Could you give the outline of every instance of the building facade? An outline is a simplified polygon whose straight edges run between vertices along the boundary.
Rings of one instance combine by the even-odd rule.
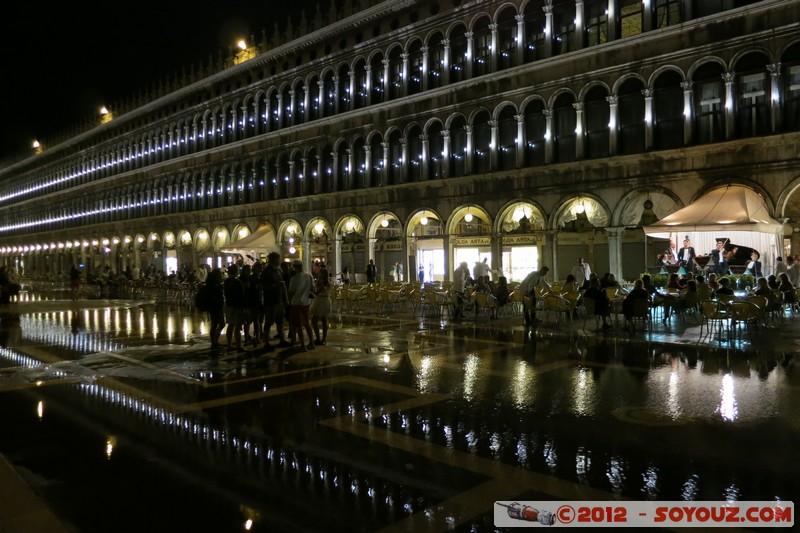
[[[281,41],[274,37],[239,53],[217,72],[203,73],[126,110],[112,110],[114,118],[0,169],[0,262],[32,276],[64,276],[73,263],[120,272],[134,265],[170,271],[182,265],[221,265],[235,258],[220,249],[257,231],[271,233],[285,257],[327,261],[335,272],[362,272],[372,258],[384,280],[399,262],[405,279],[413,279],[422,265],[426,279],[448,279],[455,264],[488,259],[493,269],[516,281],[543,263],[562,280],[581,256],[596,270],[629,279],[640,275],[665,245],[645,237],[641,227],[687,205],[707,191],[736,182],[761,194],[775,219],[785,222],[787,251],[798,250],[800,226],[800,4],[798,0],[430,0],[348,1],[337,7],[321,0],[322,9]]]

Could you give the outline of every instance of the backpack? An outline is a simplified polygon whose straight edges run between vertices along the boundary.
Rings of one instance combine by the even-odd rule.
[[[205,284],[200,287],[195,296],[195,305],[196,309],[202,312],[210,312],[210,290],[209,285]]]

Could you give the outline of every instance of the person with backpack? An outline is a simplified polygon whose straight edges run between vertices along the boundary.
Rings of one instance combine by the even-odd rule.
[[[263,297],[264,311],[263,333],[265,340],[264,351],[269,352],[275,350],[270,341],[270,331],[273,324],[275,324],[280,346],[290,346],[284,334],[284,309],[288,302],[288,297],[281,267],[281,258],[279,252],[270,252],[267,264],[262,270],[260,276]]]

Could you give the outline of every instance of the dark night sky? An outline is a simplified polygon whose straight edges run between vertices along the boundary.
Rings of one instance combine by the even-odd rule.
[[[317,0],[231,0],[218,2],[163,0],[120,1],[101,4],[92,2],[29,2],[4,5],[0,23],[0,48],[4,96],[2,112],[4,127],[0,129],[0,161],[30,150],[34,139],[46,139],[66,130],[87,118],[96,117],[100,106],[118,101],[166,77],[200,62],[206,65],[210,54],[232,46],[238,36],[260,38],[262,27],[269,34],[277,17],[282,28],[287,15],[307,10],[311,16]],[[330,0],[319,0],[322,6],[327,7]]]

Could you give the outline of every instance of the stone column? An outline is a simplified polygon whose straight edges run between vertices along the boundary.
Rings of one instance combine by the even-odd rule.
[[[552,108],[546,108],[541,111],[545,115],[546,121],[545,148],[545,163],[549,164],[553,162],[554,158],[553,126],[553,112]]]
[[[575,4],[576,8],[574,41],[573,45],[575,50],[583,49],[585,40],[584,37],[585,25],[584,21],[585,15],[584,4],[583,0],[576,0]]]
[[[441,162],[441,169],[440,174],[442,179],[449,177],[450,155],[450,139],[449,130],[442,130],[441,134],[443,138],[443,150]]]
[[[499,136],[498,133],[498,121],[489,119],[488,124],[490,128],[490,136],[489,159],[489,170],[494,171],[498,169]]]
[[[402,159],[402,163],[399,170],[400,174],[399,177],[402,183],[406,183],[408,180],[408,169],[409,161],[408,144],[404,138],[400,139],[401,147]]]
[[[282,93],[277,93],[276,97],[277,99],[277,108],[278,112],[275,120],[276,129],[280,129],[286,124],[285,117],[285,111],[283,105],[283,97]]]
[[[334,90],[334,97],[333,95],[334,103],[334,110],[333,115],[337,114],[341,112],[339,102],[340,102],[339,79],[339,75],[333,75],[332,79]]]
[[[466,125],[464,126],[466,133],[466,151],[465,155],[466,161],[466,175],[472,174],[474,167],[474,152],[473,129],[471,125]]]
[[[558,269],[557,264],[557,250],[558,230],[547,230],[544,232],[545,236],[545,245],[550,255],[549,256],[551,262],[550,266],[545,261],[545,253],[542,254],[543,263],[539,266],[549,266],[550,270],[554,279],[556,278]]]
[[[400,96],[404,97],[408,95],[409,64],[409,53],[401,53],[402,65],[402,77],[400,91]]]
[[[319,91],[318,91],[317,114],[317,118],[321,118],[325,116],[325,99],[324,80],[317,81]]]
[[[430,162],[429,143],[429,138],[427,134],[423,133],[420,137],[422,149],[422,156],[419,162],[419,167],[420,172],[417,180],[422,181],[429,179],[428,171]]]
[[[607,37],[608,42],[618,39],[619,30],[618,28],[616,15],[618,7],[617,0],[608,0],[607,15],[608,30]],[[690,1],[685,3],[691,3]]]
[[[576,159],[582,159],[585,157],[584,134],[585,129],[584,118],[584,102],[578,102],[572,104],[572,105],[576,112],[576,129],[575,133],[576,137],[575,152]]]
[[[693,107],[693,100],[692,81],[685,81],[680,83],[683,90],[684,100],[684,146],[692,145],[693,140],[693,116],[694,112]]]
[[[466,32],[465,35],[467,42],[467,59],[465,66],[465,79],[471,79],[473,74],[473,63],[475,59],[474,56],[474,47],[473,32]]]
[[[651,150],[653,147],[653,137],[654,139],[653,130],[654,117],[653,98],[653,89],[644,89],[641,91],[645,98],[645,150]]]
[[[781,64],[779,63],[767,65],[767,69],[770,73],[770,116],[771,120],[770,124],[772,133],[776,133],[780,130],[781,124],[781,108],[780,103],[782,95],[781,94],[780,76]]]
[[[295,115],[297,102],[296,101],[296,92],[294,89],[290,89],[289,92],[290,97],[290,101],[288,115],[287,126],[296,124],[296,119]]]
[[[422,50],[422,66],[421,91],[427,90],[429,88],[429,84],[428,80],[429,76],[429,50],[428,46],[424,46],[420,49]]]
[[[443,69],[442,76],[443,78],[442,85],[449,85],[450,76],[449,76],[451,60],[451,53],[448,39],[444,39],[442,42],[443,46],[443,53],[444,57],[443,62]]]
[[[372,104],[372,100],[373,84],[371,67],[370,63],[365,66],[365,83],[366,87],[364,89],[366,92],[366,105],[368,106]]]
[[[371,152],[371,147],[365,143],[364,147],[365,157],[365,162],[363,176],[363,183],[357,184],[356,187],[364,188],[368,188],[372,186],[372,175]]]
[[[390,143],[385,141],[381,143],[383,151],[383,156],[380,174],[379,179],[378,186],[382,186],[388,182],[388,171],[390,163],[389,159],[390,155]]]
[[[608,238],[609,252],[609,270],[615,276],[617,280],[622,280],[622,248],[623,236],[625,229],[624,227],[610,227],[605,229]]]
[[[355,110],[356,92],[355,82],[356,80],[356,74],[353,70],[348,71],[349,81],[349,95],[348,110]]]
[[[516,168],[523,168],[525,164],[525,149],[527,144],[525,126],[524,120],[525,116],[524,114],[518,114],[514,116],[517,121],[516,155]]]
[[[618,96],[609,96],[605,98],[609,105],[609,155],[613,155],[617,154],[618,146]]]
[[[552,57],[553,45],[553,16],[552,12],[553,8],[552,5],[547,4],[542,7],[545,14],[545,39],[543,45],[542,57],[547,58]]]
[[[725,99],[724,103],[725,117],[725,137],[727,141],[734,137],[735,129],[735,117],[734,110],[735,106],[734,93],[735,72],[727,72],[722,75],[725,85]]]
[[[525,32],[524,15],[516,15],[515,19],[517,23],[516,49],[516,65],[522,65],[525,61],[524,55],[525,49]]]
[[[498,63],[498,39],[497,24],[491,23],[488,27],[491,33],[490,70],[492,72],[496,72]]]

